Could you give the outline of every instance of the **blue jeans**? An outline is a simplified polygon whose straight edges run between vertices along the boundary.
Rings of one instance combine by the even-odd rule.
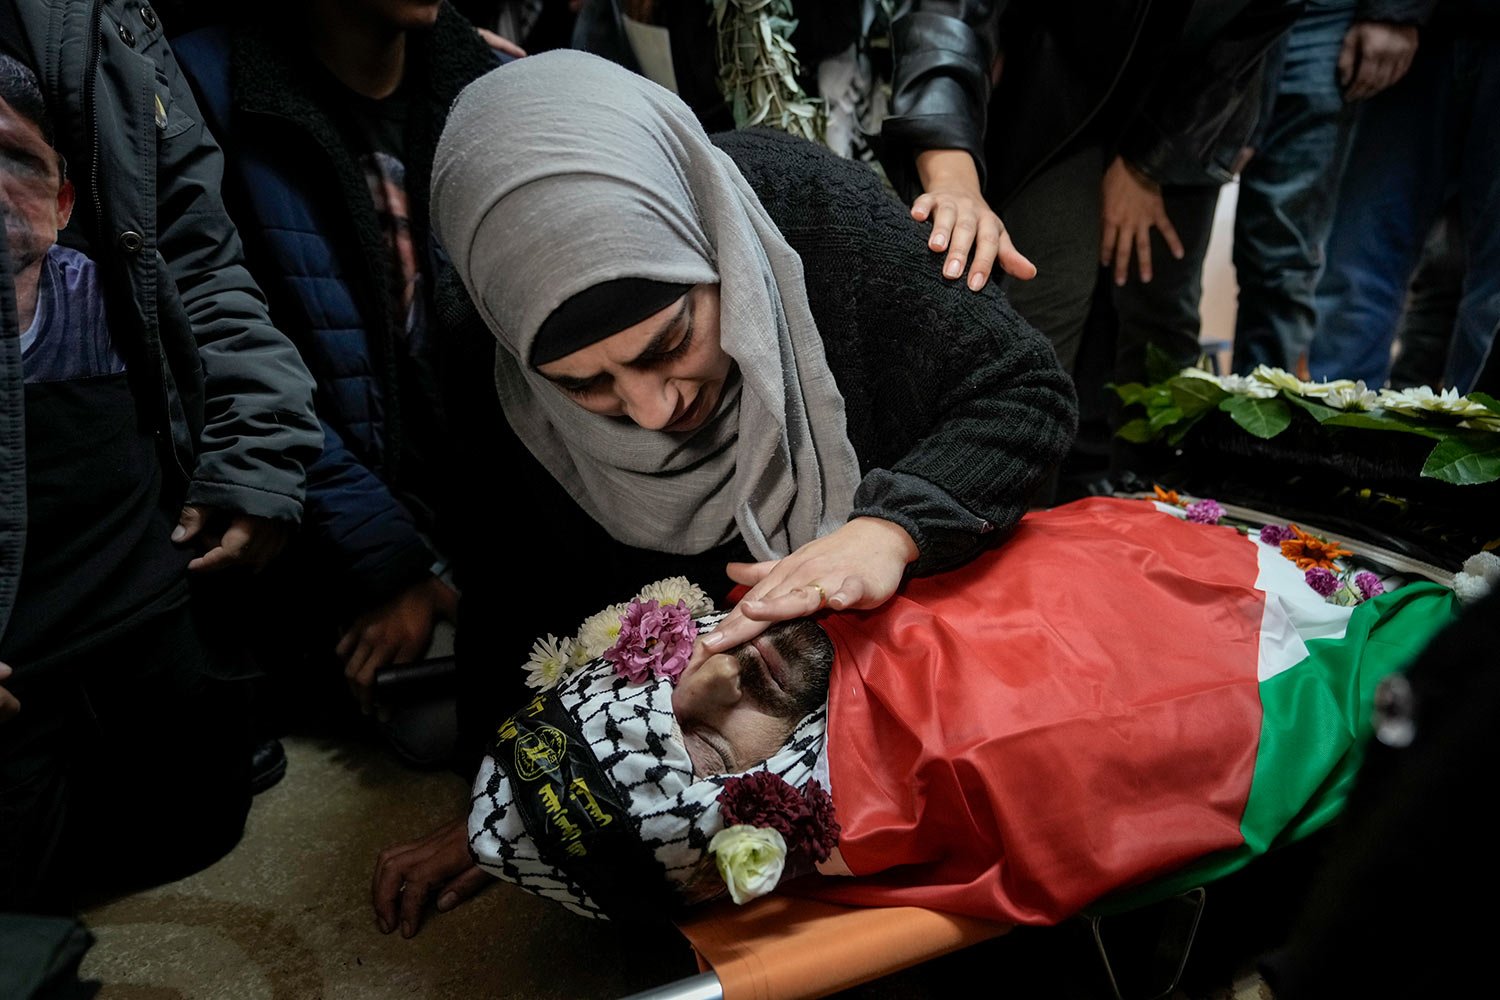
[[[1467,393],[1485,360],[1500,322],[1500,126],[1500,41],[1424,36],[1409,74],[1396,85],[1370,100],[1360,119],[1327,248],[1327,263],[1315,297],[1321,327],[1310,348],[1309,363],[1313,378],[1357,377],[1372,385],[1385,384],[1391,370],[1391,348],[1411,278],[1426,239],[1449,197],[1458,197],[1466,263],[1463,284],[1442,383]]]
[[[1354,14],[1353,3],[1309,5],[1280,42],[1280,73],[1274,76],[1255,143],[1255,152],[1239,177],[1232,256],[1239,290],[1232,368],[1243,375],[1261,363],[1294,371],[1315,330],[1314,296],[1352,133],[1356,106],[1346,104],[1337,80],[1336,61]],[[1274,58],[1267,65],[1268,75],[1277,73]]]

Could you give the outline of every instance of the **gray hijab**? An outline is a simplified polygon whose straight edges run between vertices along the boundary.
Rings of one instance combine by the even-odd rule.
[[[434,230],[502,350],[497,351],[496,383],[507,419],[531,451],[613,537],[635,546],[678,553],[697,553],[741,535],[756,559],[778,558],[843,524],[852,508],[859,466],[846,432],[843,398],[830,372],[806,297],[801,263],[731,159],[711,143],[689,107],[665,89],[605,59],[574,50],[556,50],[516,60],[474,81],[457,97],[436,151],[431,202]],[[670,434],[587,412],[526,364],[538,329],[554,309],[580,291],[622,276],[681,284],[718,283],[720,291],[720,339],[738,369],[712,419],[691,433]]]

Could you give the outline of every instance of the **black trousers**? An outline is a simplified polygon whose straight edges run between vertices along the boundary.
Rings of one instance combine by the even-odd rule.
[[[0,912],[68,913],[85,900],[178,879],[208,866],[233,848],[242,834],[251,799],[244,683],[215,677],[214,661],[190,606],[182,606],[159,615],[69,662],[54,664],[32,679],[20,664],[7,686],[22,704],[18,715],[0,725]]]

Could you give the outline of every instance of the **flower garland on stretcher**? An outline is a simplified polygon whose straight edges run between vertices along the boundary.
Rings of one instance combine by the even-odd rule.
[[[1282,555],[1303,570],[1306,584],[1328,602],[1344,606],[1356,605],[1385,592],[1385,585],[1379,576],[1367,570],[1353,570],[1340,560],[1355,554],[1338,543],[1304,530],[1295,524],[1264,524],[1257,530],[1252,526],[1237,526],[1242,534],[1254,532],[1262,543],[1279,549]],[[1186,520],[1207,525],[1220,525],[1226,517],[1223,507],[1213,499],[1190,501],[1171,490],[1153,484],[1154,499],[1182,509]]]

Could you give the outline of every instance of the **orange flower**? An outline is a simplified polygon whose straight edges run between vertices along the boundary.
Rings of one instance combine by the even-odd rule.
[[[1340,557],[1353,555],[1352,551],[1340,547],[1337,543],[1328,541],[1305,532],[1293,523],[1287,526],[1295,537],[1281,542],[1281,552],[1285,557],[1294,561],[1298,568],[1304,570],[1317,567],[1332,570],[1337,569],[1334,560]]]
[[[1175,490],[1163,490],[1159,485],[1153,484],[1153,489],[1158,500],[1177,506],[1183,506],[1183,502]]]

